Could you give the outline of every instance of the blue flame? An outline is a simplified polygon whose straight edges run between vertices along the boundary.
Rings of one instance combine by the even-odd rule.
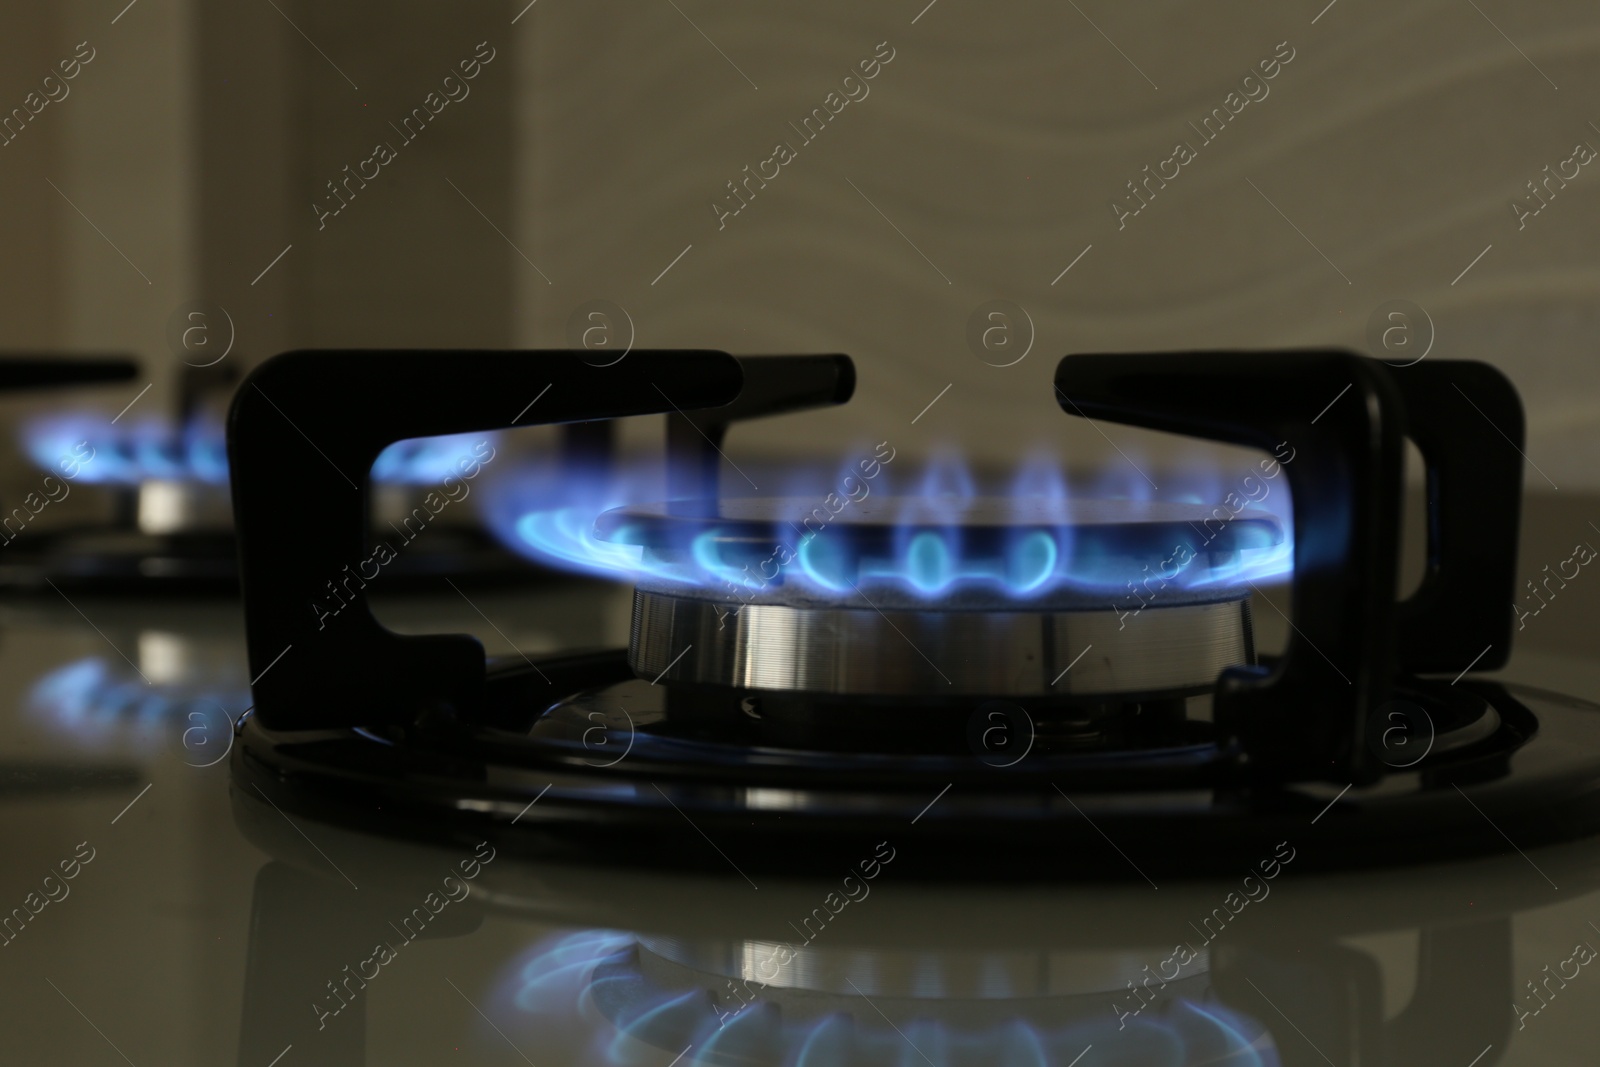
[[[1038,599],[1062,588],[1124,597],[1129,583],[1151,580],[1185,589],[1229,589],[1279,579],[1292,569],[1294,543],[1287,478],[1272,482],[1247,467],[1233,480],[1218,472],[1164,474],[1159,501],[1199,505],[1212,516],[1181,535],[1194,551],[1171,561],[1086,539],[1069,524],[1029,521],[1026,516],[1061,514],[1071,501],[1128,500],[1137,505],[1157,501],[1157,494],[1137,471],[1099,473],[1091,486],[1071,487],[1056,462],[1036,457],[1024,462],[997,494],[1016,510],[1016,527],[998,547],[979,548],[964,541],[961,510],[981,496],[976,478],[960,460],[941,455],[906,481],[916,487],[909,495],[892,492],[888,468],[870,484],[847,466],[832,478],[791,472],[791,486],[778,497],[794,507],[776,545],[758,546],[708,530],[678,552],[648,550],[627,542],[626,530],[605,541],[594,535],[594,520],[606,511],[665,498],[664,480],[656,470],[629,466],[603,478],[589,471],[566,477],[550,470],[496,487],[489,509],[491,527],[510,548],[550,566],[635,583],[643,579],[683,584],[726,595],[788,583],[814,594],[837,596],[871,585],[890,585],[930,602],[972,586],[1020,601]],[[884,495],[899,502],[889,546],[870,555],[850,539],[851,508],[878,507]],[[1264,514],[1278,518],[1284,537],[1228,551],[1207,551],[1214,533],[1234,517]],[[1234,525],[1232,536],[1244,539],[1246,529]]]
[[[1037,997],[1016,1001],[1017,1015],[990,1025],[957,1025],[937,1017],[938,991],[926,991],[915,998],[927,1003],[910,1017],[894,1023],[875,1009],[789,1017],[775,1000],[727,998],[705,985],[664,989],[639,967],[634,936],[614,930],[585,930],[549,937],[533,947],[525,962],[502,985],[497,998],[540,1020],[540,1025],[570,1031],[575,1017],[588,1023],[593,1060],[617,1067],[640,1067],[679,1053],[683,1067],[760,1063],[801,1067],[844,1067],[851,1064],[931,1064],[935,1067],[1061,1067],[1081,1061],[1086,1048],[1094,1047],[1093,1064],[1132,1067],[1280,1067],[1274,1039],[1258,1021],[1215,1000],[1174,999],[1160,1014],[1152,1012],[1118,1022],[1109,1010],[1063,1024],[1030,1021],[1024,1013],[1041,1008]],[[1047,1005],[1044,1009],[1059,1016],[1060,1007]]]
[[[634,942],[631,936],[613,930],[593,929],[562,936],[546,941],[521,969],[514,1002],[520,1010],[538,1013],[587,987],[594,969],[598,964],[628,951]]]
[[[457,465],[460,460],[473,454],[473,446],[485,440],[496,441],[495,434],[471,433],[403,440],[390,444],[376,458],[371,469],[372,480],[385,484],[416,485],[441,483],[447,476],[459,476]]]
[[[191,711],[209,715],[219,708],[236,715],[250,705],[250,695],[243,677],[200,679],[184,685],[153,685],[103,657],[89,656],[54,669],[37,680],[25,700],[29,711],[55,729],[65,731],[87,745],[125,740],[141,745],[154,744],[171,733],[172,725],[187,722]]]
[[[35,420],[27,425],[23,437],[24,450],[39,468],[58,474],[62,458],[74,458],[74,449],[85,441],[93,450],[91,460],[81,461],[87,450],[77,455],[77,482],[131,486],[149,480],[187,481],[220,486],[228,484],[228,463],[224,428],[219,420],[197,416],[180,427],[156,418],[115,423],[81,414],[66,414]],[[430,484],[456,472],[456,461],[469,453],[473,444],[484,439],[484,434],[464,434],[401,441],[384,448],[372,466],[373,480],[387,484]]]
[[[84,415],[62,415],[34,421],[26,427],[23,443],[28,454],[41,469],[58,473],[63,457],[74,457],[74,449],[86,441],[91,449],[78,452],[79,470],[75,479],[98,484],[134,484],[147,480],[189,480],[218,485],[227,484],[227,459],[222,426],[197,419],[179,429],[152,419],[116,424]]]
[[[912,535],[906,547],[901,565],[889,568],[863,569],[863,575],[878,577],[901,577],[920,592],[929,595],[936,595],[944,591],[957,577],[955,553],[944,537],[931,531],[923,530]]]
[[[654,559],[637,545],[601,540],[593,534],[596,516],[631,502],[660,499],[666,492],[661,471],[634,466],[615,472],[579,465],[559,471],[553,465],[536,463],[484,486],[483,507],[490,527],[508,548],[545,565],[575,573],[632,581],[645,577],[694,583],[716,581],[706,570],[721,568],[721,562],[706,554],[699,562],[677,562]]]
[[[852,561],[841,540],[812,537],[801,540],[796,556],[801,576],[814,587],[833,593],[841,593],[849,590],[847,575]]]
[[[1023,592],[1031,592],[1047,582],[1055,572],[1060,555],[1056,540],[1043,531],[1031,531],[1020,538],[1008,560],[1011,569],[1006,578],[1014,587]]]

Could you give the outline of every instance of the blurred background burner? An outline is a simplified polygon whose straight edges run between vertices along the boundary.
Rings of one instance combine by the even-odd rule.
[[[88,489],[93,505],[75,505],[68,517],[50,516],[0,560],[0,589],[35,591],[56,586],[123,594],[151,592],[231,594],[237,590],[237,563],[223,413],[214,396],[186,393],[177,418],[151,416],[110,419],[97,411],[58,411],[24,423],[19,446],[43,474],[56,474],[63,457],[76,458],[70,490]],[[503,437],[492,434],[465,434],[397,441],[382,451],[372,465],[371,529],[375,539],[418,525],[413,516],[426,515],[427,536],[399,534],[406,549],[384,571],[392,588],[447,576],[462,582],[525,580],[548,573],[506,550],[484,529],[479,503],[435,510],[423,507],[430,492],[439,493],[446,477],[458,478],[457,463],[483,441],[498,449]],[[595,443],[593,428],[569,431],[567,447],[604,458],[604,442]],[[464,501],[483,483],[475,483],[455,500]]]
[[[231,534],[232,517],[224,426],[220,416],[194,416],[181,424],[153,417],[117,426],[96,415],[58,414],[34,421],[25,426],[23,444],[33,462],[45,472],[85,441],[94,458],[84,463],[76,481],[105,487],[117,503],[115,525],[149,536]],[[396,442],[380,453],[370,472],[375,485],[374,521],[398,521],[408,513],[413,489],[438,485],[444,478],[455,474],[455,463],[479,441],[500,442],[496,434],[466,434]]]

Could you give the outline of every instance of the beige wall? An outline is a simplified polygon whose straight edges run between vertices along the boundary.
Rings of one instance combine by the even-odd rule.
[[[60,168],[63,128],[56,122],[33,123],[22,136],[0,149],[0,203],[7,206],[0,214],[0,283],[0,345],[14,349],[55,345],[65,330],[65,266],[57,207],[48,199],[57,196],[39,178]],[[38,86],[62,46],[54,6],[37,5],[29,7],[9,7],[0,13],[0,109],[7,115],[12,107],[22,106],[27,93]],[[42,118],[55,119],[56,114],[43,114]]]
[[[76,55],[93,56],[74,77],[49,89],[60,98],[44,106],[15,141],[0,152],[0,322],[0,351],[125,352],[149,361],[153,390],[140,402],[156,409],[170,401],[172,379],[163,335],[166,317],[177,304],[196,295],[194,146],[193,15],[191,0],[142,0],[114,23],[118,8],[87,0],[7,5],[0,15],[0,108],[8,114]],[[104,393],[106,405],[122,406],[144,383]]]
[[[1062,417],[1049,399],[1049,370],[1065,351],[1339,343],[1364,348],[1368,315],[1392,297],[1417,301],[1438,327],[1433,356],[1490,359],[1512,374],[1530,406],[1530,456],[1559,484],[1599,484],[1600,363],[1593,358],[1600,167],[1589,167],[1520,233],[1507,203],[1525,182],[1585,138],[1598,147],[1600,11],[1572,1],[1480,6],[1559,87],[1558,91],[1471,6],[1454,0],[1390,5],[1309,0],[1287,4],[1221,3],[980,5],[952,0],[901,3],[864,5],[841,2],[646,5],[597,0],[584,4],[538,3],[524,19],[519,236],[554,287],[518,268],[520,341],[555,344],[573,306],[605,296],[630,309],[642,344],[713,344],[738,351],[845,350],[858,358],[862,388],[848,410],[754,427],[735,439],[757,449],[885,436],[916,450],[946,438],[979,455],[1005,458],[1042,439],[1076,458],[1117,458],[1093,430]],[[766,158],[800,118],[884,39],[896,50],[862,102],[853,103],[721,232],[710,205],[727,181]],[[993,297],[1017,301],[1033,316],[1039,340],[1025,362],[1002,370],[978,362],[963,336],[971,310]],[[1202,146],[1191,128],[1284,40],[1295,57],[1211,144]],[[1184,138],[1198,156],[1120,231],[1107,202]],[[1118,444],[1151,452],[1158,440],[1118,430]],[[910,420],[950,382],[954,388],[913,428]],[[689,243],[694,248],[654,287],[650,281]],[[1457,285],[1451,282],[1491,242],[1494,247]],[[1088,245],[1094,246],[1058,284],[1051,281]]]
[[[1581,138],[1600,146],[1595,67],[1600,18],[1590,5],[1552,0],[1512,5],[1322,3],[1105,4],[849,4],[836,0],[642,5],[615,0],[358,5],[140,0],[111,25],[120,5],[70,0],[9,5],[0,15],[0,92],[20,102],[35,75],[87,37],[98,57],[16,145],[0,151],[0,308],[7,347],[126,348],[151,361],[151,406],[169,405],[176,367],[162,335],[167,315],[187,298],[217,299],[235,316],[241,365],[301,345],[565,345],[567,318],[586,300],[609,298],[630,311],[640,345],[713,345],[739,352],[843,350],[857,357],[862,386],[848,409],[756,425],[734,436],[737,450],[837,449],[887,437],[914,455],[947,442],[994,461],[1042,442],[1083,463],[1116,458],[1095,430],[1060,415],[1047,392],[1051,364],[1064,351],[1337,343],[1365,348],[1368,315],[1393,297],[1421,303],[1437,328],[1434,357],[1488,358],[1510,372],[1530,406],[1530,458],[1556,485],[1599,488],[1600,364],[1593,358],[1600,175],[1589,166],[1520,232],[1509,201]],[[496,63],[347,212],[318,232],[310,202],[480,40],[497,49]],[[1036,327],[1032,352],[1016,367],[987,367],[967,346],[969,314],[997,297],[1023,305]],[[812,145],[790,129],[885,40],[895,57]],[[1211,145],[1189,129],[1286,40],[1295,56]],[[1198,156],[1120,231],[1108,203],[1183,138]],[[784,139],[798,155],[721,231],[711,203]],[[1119,429],[1123,449],[1156,460],[1196,450]],[[105,232],[103,238],[44,182],[48,176]],[[295,247],[256,286],[249,283],[290,243]]]

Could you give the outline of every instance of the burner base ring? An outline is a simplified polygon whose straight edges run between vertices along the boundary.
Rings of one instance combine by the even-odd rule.
[[[1209,691],[1226,667],[1255,663],[1249,597],[1145,608],[1137,612],[1115,610],[1033,611],[1011,610],[918,611],[722,602],[641,589],[635,591],[629,663],[641,677],[680,683],[720,685],[739,689],[875,696],[950,695],[1095,697],[1134,693],[1194,694]]]

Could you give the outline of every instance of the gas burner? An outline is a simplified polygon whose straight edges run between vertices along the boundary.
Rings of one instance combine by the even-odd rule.
[[[1202,692],[1229,666],[1254,662],[1247,589],[1226,584],[1243,555],[1269,549],[1285,539],[1276,517],[1247,510],[1219,522],[1204,507],[1154,502],[972,499],[933,510],[924,499],[868,499],[822,532],[806,535],[788,516],[803,517],[805,501],[777,499],[675,502],[610,510],[595,521],[600,539],[641,545],[659,572],[637,583],[629,663],[643,677],[754,690],[906,697],[1162,694],[1179,697]],[[674,565],[705,575],[727,575],[721,596],[670,576]],[[793,580],[763,568],[786,549],[785,541],[795,541]],[[1136,596],[1125,608],[1109,592],[1119,576]],[[1158,604],[1145,616],[1139,594]],[[1074,576],[1093,572],[1095,583],[1079,583]]]
[[[911,833],[908,863],[945,876],[954,854],[981,860],[983,870],[1095,877],[1233,869],[1314,815],[1322,825],[1304,866],[1333,867],[1422,861],[1505,848],[1568,839],[1600,831],[1600,716],[1585,702],[1466,677],[1506,662],[1521,477],[1522,407],[1509,382],[1487,365],[1441,361],[1396,371],[1363,356],[1324,351],[1067,356],[1054,380],[1061,408],[1079,415],[1213,438],[1270,452],[1256,470],[1287,476],[1294,524],[1240,505],[971,499],[930,513],[917,501],[876,498],[764,570],[797,505],[785,499],[718,498],[719,445],[731,421],[847,400],[855,380],[846,356],[732,358],[713,352],[637,352],[616,367],[592,368],[574,353],[295,353],[266,363],[237,398],[231,425],[255,706],[233,755],[237,778],[300,811],[332,813],[390,833],[480,834],[538,854],[673,864],[721,861],[706,839],[747,867],[811,867],[836,860],[862,838]],[[639,573],[630,649],[487,666],[477,641],[452,636],[398,637],[358,610],[314,626],[319,580],[362,552],[362,499],[337,490],[335,469],[363,470],[390,439],[471,428],[504,396],[547,396],[538,417],[553,423],[668,411],[669,502],[596,513],[596,542],[634,553]],[[1429,466],[1428,574],[1412,599],[1395,604],[1404,438],[1415,441]],[[1292,632],[1283,656],[1257,663],[1249,613],[1253,557],[1287,548],[1292,560]],[[330,502],[325,537],[306,538],[281,502],[311,492]],[[369,388],[380,360],[389,384],[369,421],[351,420],[343,389]],[[1455,396],[1466,396],[1511,442],[1461,434]],[[290,421],[329,450],[297,464]],[[256,395],[304,398],[279,414]]]

